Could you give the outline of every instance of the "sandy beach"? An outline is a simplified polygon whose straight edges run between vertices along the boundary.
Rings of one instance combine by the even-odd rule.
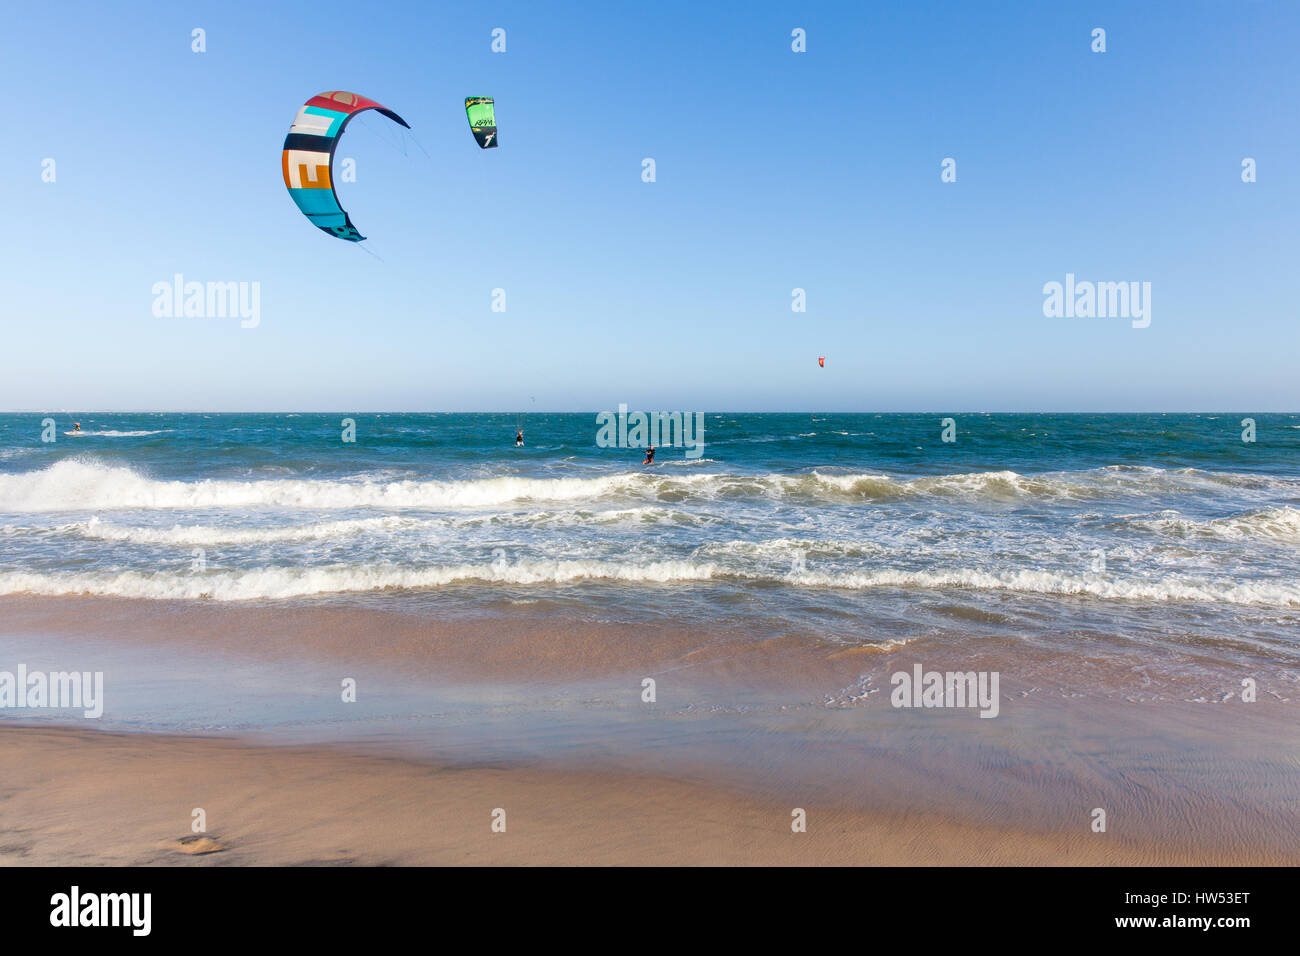
[[[6,727],[0,734],[0,761],[23,770],[0,783],[5,822],[0,830],[0,864],[15,865],[981,865],[1295,864],[1300,853],[1260,855],[1224,849],[1212,852],[1076,834],[1048,833],[968,824],[920,813],[897,816],[809,804],[807,833],[790,832],[791,808],[757,801],[715,786],[678,779],[483,767],[466,769],[400,759],[382,759],[321,748],[259,748],[225,740]],[[206,843],[190,832],[190,813],[199,806],[207,813]],[[506,810],[506,832],[491,832],[495,809]]]
[[[1186,699],[1187,687],[1152,688],[1140,672],[1099,695],[1086,661],[999,660],[997,649],[945,660],[939,647],[850,652],[795,637],[755,642],[737,633],[647,627],[630,640],[625,629],[563,625],[529,615],[439,623],[422,614],[323,606],[313,608],[160,606],[148,602],[11,598],[3,600],[8,652],[48,665],[105,670],[107,709],[99,721],[8,711],[0,730],[5,778],[0,795],[0,860],[10,864],[560,864],[981,865],[1294,864],[1300,861],[1293,701],[1277,691],[1256,702]],[[888,676],[920,659],[927,665],[1003,668],[998,719],[893,708]],[[340,703],[341,678],[358,680],[358,704]],[[194,808],[206,812],[206,841],[189,830]],[[1106,833],[1092,832],[1091,813],[1100,806],[1109,815]],[[653,705],[640,698],[645,676],[658,682]],[[794,809],[806,810],[807,832],[791,831]],[[506,833],[491,830],[496,809],[505,810]]]

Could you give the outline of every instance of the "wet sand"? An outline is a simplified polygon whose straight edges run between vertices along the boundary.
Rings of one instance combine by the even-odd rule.
[[[332,606],[221,606],[109,600],[13,598],[0,602],[0,653],[40,653],[51,666],[109,669],[105,720],[31,722],[32,711],[0,711],[0,766],[11,768],[0,785],[0,862],[10,863],[929,864],[1300,864],[1300,745],[1294,687],[1285,673],[1260,672],[1257,704],[1233,696],[1233,672],[1215,689],[1153,680],[1140,663],[1081,650],[1070,659],[1016,655],[992,640],[967,647],[933,636],[902,646],[845,648],[794,634],[763,637],[678,624],[635,629],[551,620],[526,611],[484,620],[436,620],[426,614]],[[891,708],[889,674],[919,662],[929,669],[1001,669],[1000,716]],[[358,675],[367,710],[359,719],[339,704],[339,675]],[[185,844],[194,807],[207,810],[210,845]],[[175,714],[204,714],[201,735],[177,732]],[[808,833],[791,833],[791,810],[808,810]],[[639,695],[645,676],[657,681],[658,699],[649,705]],[[491,812],[506,809],[507,833],[491,832]],[[1089,829],[1097,807],[1108,813],[1105,834]]]
[[[759,801],[714,786],[681,780],[613,774],[556,773],[524,768],[457,768],[338,752],[329,748],[259,748],[225,740],[6,727],[0,731],[0,764],[23,769],[0,782],[0,865],[186,865],[825,865],[1068,865],[1296,863],[1296,853],[1268,858],[1228,850],[1210,853],[1080,832],[1056,834],[960,823],[924,813],[891,815],[809,804],[807,833],[791,832],[792,807]],[[206,811],[206,844],[192,846],[191,815],[196,807]],[[505,832],[492,832],[493,812],[505,810]]]
[[[1221,700],[1236,693],[1243,673],[1258,680],[1261,700],[1300,700],[1300,675],[1286,665],[1263,663],[1244,673],[1239,665],[1217,665],[1205,651],[1162,657],[1156,649],[1085,634],[1071,635],[1071,651],[1019,639],[1013,634],[968,640],[966,628],[909,634],[905,641],[864,634],[858,646],[821,640],[816,633],[783,631],[756,635],[752,630],[720,627],[693,619],[656,619],[640,623],[579,621],[523,607],[487,616],[440,617],[395,597],[384,610],[336,602],[220,603],[88,597],[63,598],[0,596],[0,634],[34,633],[118,646],[153,648],[164,654],[175,651],[251,655],[264,660],[329,662],[345,669],[355,666],[416,678],[564,685],[605,678],[674,675],[672,679],[729,692],[739,688],[828,697],[851,692],[866,673],[879,678],[917,659],[934,666],[1001,671],[1004,688],[1135,702]],[[1195,677],[1180,673],[1191,660],[1197,665]]]

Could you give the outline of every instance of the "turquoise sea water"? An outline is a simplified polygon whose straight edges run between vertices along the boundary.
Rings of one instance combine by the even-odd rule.
[[[758,634],[798,632],[850,644],[945,632],[1038,644],[1099,639],[1217,659],[1300,664],[1300,415],[1234,413],[1101,415],[954,415],[955,441],[944,442],[942,416],[931,414],[705,414],[702,452],[661,446],[654,466],[642,466],[638,448],[598,447],[596,414],[128,414],[80,413],[0,415],[0,594],[97,595],[205,602],[334,602],[409,606],[456,616],[522,606],[590,621],[634,622],[651,616],[751,628]],[[46,417],[55,419],[56,442],[41,441]],[[1245,417],[1255,420],[1255,442],[1241,441]],[[355,442],[342,441],[345,417],[355,421]]]

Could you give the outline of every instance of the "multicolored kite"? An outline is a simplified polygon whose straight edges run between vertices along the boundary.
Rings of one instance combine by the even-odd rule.
[[[363,239],[339,203],[333,187],[332,162],[339,138],[349,121],[363,110],[374,109],[404,127],[411,128],[401,117],[376,102],[354,93],[342,91],[329,91],[311,98],[299,111],[284,142],[282,161],[284,181],[292,199],[313,224],[332,236],[355,242]]]
[[[466,97],[465,102],[466,113],[474,136],[482,149],[498,147],[496,122],[494,112],[494,101],[492,97]]]

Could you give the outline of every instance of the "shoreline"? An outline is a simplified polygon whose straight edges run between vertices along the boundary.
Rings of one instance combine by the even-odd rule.
[[[94,596],[0,595],[0,637],[38,633],[91,646],[151,648],[166,653],[213,653],[282,662],[305,661],[364,666],[386,674],[437,680],[515,682],[563,685],[591,680],[656,676],[670,672],[698,686],[819,696],[851,687],[868,671],[880,681],[901,662],[909,671],[915,659],[942,669],[1001,670],[1004,689],[1019,693],[1045,690],[1065,698],[1199,702],[1234,696],[1242,672],[1259,680],[1259,699],[1300,703],[1300,674],[1288,662],[1259,659],[1216,664],[1198,647],[1175,652],[1092,633],[1079,635],[1069,650],[1017,639],[1014,629],[980,631],[983,614],[952,614],[949,630],[906,630],[880,635],[863,634],[859,644],[821,638],[815,629],[706,624],[684,617],[655,618],[631,624],[615,619],[577,621],[561,611],[538,611],[528,605],[445,614],[422,603],[423,596],[395,596],[382,608],[337,597],[239,603]],[[1167,665],[1154,679],[1147,671],[1155,660]],[[1185,667],[1194,657],[1201,670],[1193,675]]]

